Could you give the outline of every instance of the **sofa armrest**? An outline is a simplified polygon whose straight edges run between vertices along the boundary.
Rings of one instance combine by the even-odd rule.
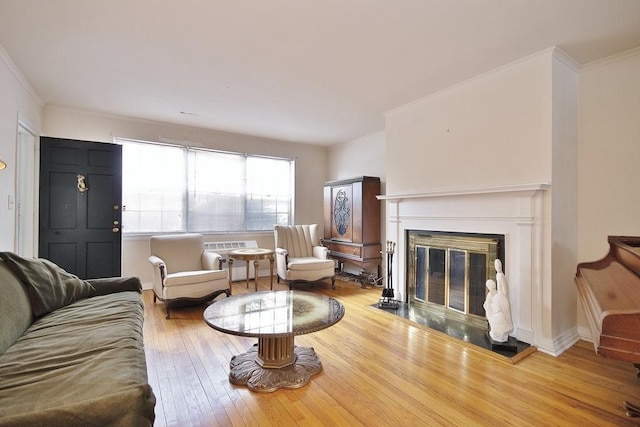
[[[219,254],[211,252],[204,251],[202,255],[202,263],[203,269],[210,270],[223,270],[222,265],[226,260]]]
[[[313,255],[314,257],[322,259],[328,259],[329,251],[330,250],[326,247],[322,246],[314,246],[312,247]]]
[[[96,289],[96,295],[106,295],[108,294],[126,291],[134,291],[140,293],[142,292],[142,285],[140,279],[135,276],[127,276],[123,277],[117,277],[93,279],[85,280],[89,283]]]

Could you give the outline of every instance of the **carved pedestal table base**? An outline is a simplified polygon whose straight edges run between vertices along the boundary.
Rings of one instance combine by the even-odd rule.
[[[295,336],[320,331],[338,322],[344,315],[344,306],[336,299],[307,292],[288,290],[290,291],[271,291],[241,294],[217,301],[204,310],[204,319],[208,325],[221,332],[242,336],[257,337],[259,342],[245,353],[232,357],[230,364],[229,382],[238,385],[245,385],[251,390],[257,392],[272,392],[282,388],[289,389],[296,389],[309,383],[311,377],[322,370],[322,364],[312,347],[295,347],[294,342]]]
[[[294,346],[294,362],[282,368],[265,368],[259,364],[258,343],[245,353],[231,357],[229,379],[231,383],[238,385],[246,385],[251,391],[268,393],[273,392],[281,388],[290,389],[300,388],[308,383],[311,377],[322,370],[322,365],[313,348]]]

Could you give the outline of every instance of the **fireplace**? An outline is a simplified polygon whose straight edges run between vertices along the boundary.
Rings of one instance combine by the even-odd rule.
[[[545,317],[551,302],[550,254],[549,222],[544,220],[549,216],[545,201],[550,196],[545,191],[550,187],[545,184],[526,184],[509,186],[435,191],[409,194],[389,194],[378,197],[386,202],[386,238],[397,243],[396,258],[392,267],[394,288],[398,301],[410,303],[411,284],[415,285],[415,278],[409,279],[409,263],[412,258],[406,254],[410,250],[409,231],[432,230],[469,236],[490,237],[498,236],[497,258],[501,259],[509,287],[509,297],[515,330],[513,337],[553,354],[556,345],[551,339],[552,335]],[[458,314],[456,310],[448,309],[448,313]],[[490,265],[490,274],[495,274]]]
[[[495,235],[468,233],[457,233],[436,231],[406,230],[408,247],[406,253],[406,261],[409,304],[487,329],[487,323],[483,306],[486,293],[486,280],[495,278],[496,273],[494,265],[496,258],[504,259],[504,235]]]

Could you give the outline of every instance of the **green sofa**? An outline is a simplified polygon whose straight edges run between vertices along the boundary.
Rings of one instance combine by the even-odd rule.
[[[148,383],[143,340],[143,309],[140,280],[134,277],[83,281],[45,260],[24,259],[7,252],[0,252],[0,426],[153,426],[155,397]]]

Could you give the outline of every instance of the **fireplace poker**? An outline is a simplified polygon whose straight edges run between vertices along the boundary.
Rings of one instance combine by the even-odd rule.
[[[387,256],[387,282],[385,287],[382,292],[382,297],[378,304],[379,307],[384,308],[389,308],[398,309],[398,302],[394,297],[394,293],[392,277],[392,271],[393,255],[395,251],[395,245],[397,244],[391,241],[387,241],[386,244],[385,252]]]

